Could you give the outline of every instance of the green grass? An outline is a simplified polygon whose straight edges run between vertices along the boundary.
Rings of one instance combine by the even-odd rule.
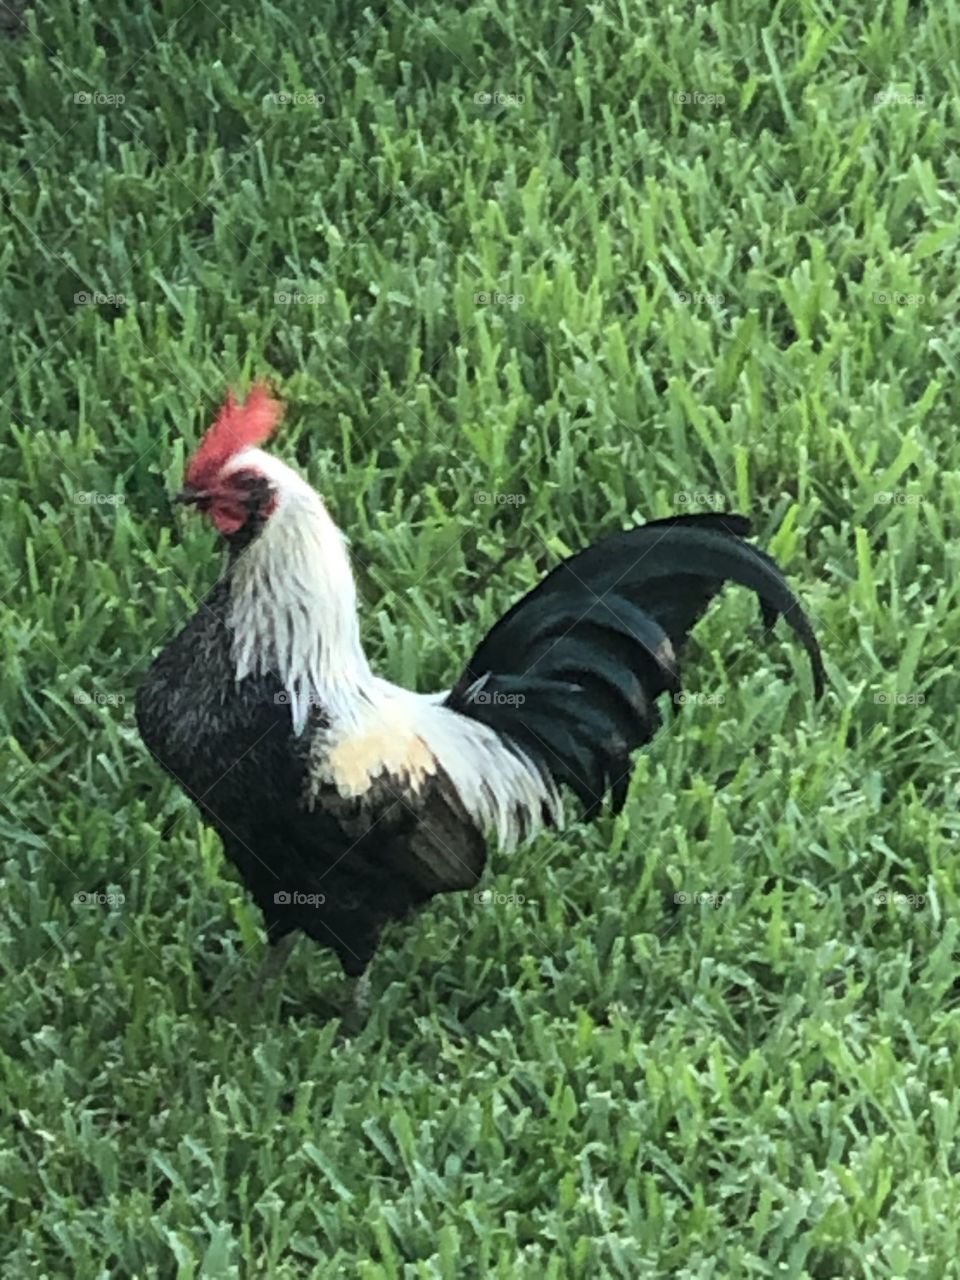
[[[731,2],[708,10],[653,2],[287,4],[179,0],[94,6],[56,1],[0,33],[0,433],[3,836],[0,1186],[6,1275],[265,1277],[933,1277],[957,1275],[960,1223],[958,716],[960,442],[957,437],[959,6]],[[749,511],[816,619],[833,685],[818,709],[798,649],[782,636],[763,644],[754,600],[731,591],[699,628],[685,665],[692,701],[640,759],[625,815],[494,860],[485,886],[514,903],[450,897],[387,938],[374,970],[375,1011],[354,1039],[317,1010],[339,981],[334,958],[304,945],[266,1005],[243,1003],[263,948],[259,916],[180,794],[163,781],[136,738],[131,701],[140,672],[219,572],[211,532],[170,509],[166,496],[226,388],[270,375],[290,405],[278,451],[304,468],[354,542],[367,646],[383,674],[430,689],[450,680],[484,628],[560,554],[631,522],[711,502]],[[78,905],[76,893],[122,894],[112,905]],[[238,993],[211,1010],[214,983]]]

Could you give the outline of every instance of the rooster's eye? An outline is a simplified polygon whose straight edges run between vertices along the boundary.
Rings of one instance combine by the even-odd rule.
[[[236,500],[242,503],[243,507],[251,513],[258,512],[266,507],[272,496],[272,490],[269,480],[263,474],[253,471],[240,471],[230,476],[230,488]]]

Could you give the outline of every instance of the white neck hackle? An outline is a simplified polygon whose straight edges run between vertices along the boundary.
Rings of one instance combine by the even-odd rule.
[[[276,490],[277,506],[252,544],[238,558],[232,573],[230,616],[237,679],[272,671],[281,681],[290,700],[294,733],[302,733],[311,704],[318,701],[330,712],[346,718],[357,701],[364,701],[374,678],[362,647],[357,612],[357,594],[344,536],[331,518],[320,495],[280,460],[252,448],[232,459],[230,470],[252,468],[267,476]]]

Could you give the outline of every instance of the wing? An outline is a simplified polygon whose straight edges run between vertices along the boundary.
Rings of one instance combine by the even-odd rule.
[[[487,855],[484,833],[462,801],[455,784],[413,720],[401,721],[388,701],[372,707],[367,721],[345,733],[331,730],[314,735],[302,802],[309,813],[319,809],[337,824],[352,845],[346,857],[382,868],[385,862],[390,873],[409,882],[411,892],[418,901],[437,893],[472,887],[481,876]]]

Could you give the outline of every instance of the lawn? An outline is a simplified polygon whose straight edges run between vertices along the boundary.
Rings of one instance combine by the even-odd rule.
[[[319,3],[224,0],[47,4],[37,13],[0,0],[0,428],[2,704],[0,967],[2,1271],[16,1277],[481,1277],[592,1280],[596,1277],[935,1277],[960,1275],[960,842],[958,516],[960,3],[662,5],[654,0]],[[750,594],[732,589],[715,604],[685,653],[686,706],[664,706],[665,729],[640,757],[625,813],[492,859],[483,894],[451,895],[387,937],[373,970],[374,1010],[357,1036],[328,1014],[341,982],[333,956],[303,943],[282,982],[259,1004],[246,998],[265,948],[259,915],[193,810],[144,753],[132,719],[138,677],[220,572],[211,530],[169,505],[185,459],[225,392],[270,377],[289,407],[276,450],[308,473],[353,543],[368,651],[381,673],[423,689],[446,687],[487,626],[562,555],[616,529],[679,510],[745,510],[816,620],[832,685],[816,706],[805,660],[782,626],[765,638]]]

